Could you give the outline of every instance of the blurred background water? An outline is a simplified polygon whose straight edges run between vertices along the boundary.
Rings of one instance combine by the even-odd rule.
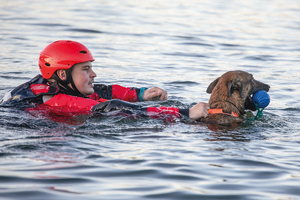
[[[207,102],[210,97],[205,91],[210,82],[225,72],[231,70],[243,70],[252,73],[256,79],[269,84],[271,101],[262,118],[244,127],[233,129],[211,130],[205,125],[180,122],[166,123],[160,120],[130,119],[122,117],[92,118],[82,125],[72,126],[33,117],[27,113],[8,108],[0,108],[0,199],[189,199],[300,199],[300,131],[300,67],[300,2],[296,0],[253,0],[249,1],[157,0],[146,1],[130,0],[77,0],[44,1],[34,0],[0,0],[0,97],[15,87],[29,80],[39,73],[38,62],[39,52],[47,45],[55,40],[66,39],[79,41],[88,47],[96,59],[93,63],[97,83],[118,84],[129,87],[161,87],[169,91],[169,100],[165,102],[148,102],[144,105],[178,106],[187,108],[200,101]]]

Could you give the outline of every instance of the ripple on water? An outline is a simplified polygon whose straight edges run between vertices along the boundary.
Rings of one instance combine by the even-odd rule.
[[[256,79],[270,85],[271,104],[264,110],[264,117],[234,129],[228,128],[213,129],[204,124],[190,123],[185,120],[173,122],[135,117],[109,116],[94,117],[79,125],[69,125],[31,116],[27,113],[7,108],[0,108],[0,197],[11,199],[196,199],[299,199],[299,171],[299,118],[299,86],[300,82],[299,67],[299,13],[297,0],[272,0],[236,1],[225,4],[221,1],[196,1],[168,0],[138,1],[69,1],[25,1],[1,1],[0,90],[0,96],[39,73],[37,59],[40,51],[50,42],[61,39],[77,40],[88,46],[95,58],[93,69],[97,72],[96,83],[119,84],[128,87],[149,87],[158,86],[168,90],[170,100],[162,102],[140,102],[144,106],[173,106],[188,108],[200,101],[208,102],[209,96],[205,91],[208,84],[227,71],[240,69],[252,73]]]

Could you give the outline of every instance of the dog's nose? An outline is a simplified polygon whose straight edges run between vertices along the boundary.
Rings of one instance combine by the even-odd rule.
[[[268,92],[270,88],[271,87],[267,84],[265,84],[265,86],[264,90]]]

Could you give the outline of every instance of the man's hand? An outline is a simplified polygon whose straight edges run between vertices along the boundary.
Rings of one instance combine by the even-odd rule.
[[[166,91],[162,89],[157,87],[152,87],[154,88],[150,88],[144,91],[143,98],[144,101],[158,100],[163,101],[168,99],[168,95],[167,91]]]
[[[208,111],[209,107],[209,104],[207,103],[200,102],[194,106],[193,107],[189,109],[189,118],[192,120],[196,120],[202,117],[207,117],[209,113]]]

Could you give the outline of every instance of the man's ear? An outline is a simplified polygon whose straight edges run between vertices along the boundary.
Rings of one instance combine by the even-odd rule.
[[[216,79],[211,83],[210,84],[207,89],[206,92],[209,94],[213,93],[212,92],[212,91],[218,82],[220,78],[220,77]]]
[[[67,80],[66,70],[64,69],[58,69],[57,72],[57,76],[63,81]]]

